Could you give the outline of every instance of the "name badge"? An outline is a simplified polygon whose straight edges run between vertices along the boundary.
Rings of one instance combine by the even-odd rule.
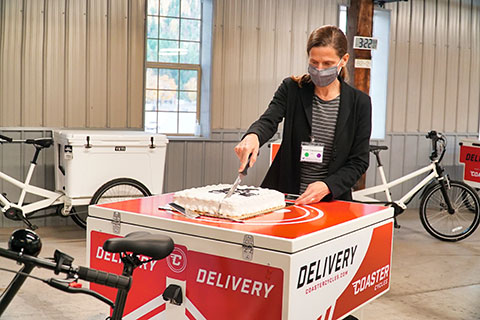
[[[302,162],[321,163],[323,162],[323,158],[324,146],[319,145],[310,143],[302,143],[301,152],[301,157],[300,161]]]

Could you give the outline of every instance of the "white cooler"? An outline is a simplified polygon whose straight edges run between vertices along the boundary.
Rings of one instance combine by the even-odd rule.
[[[118,254],[110,254],[101,248],[107,238],[123,236],[133,231],[144,231],[168,235],[175,241],[175,248],[172,254],[164,260],[148,262],[134,272],[133,283],[127,302],[123,319],[227,319],[231,320],[258,319],[339,319],[389,290],[393,232],[393,209],[377,206],[336,201],[302,206],[293,206],[247,220],[243,223],[205,217],[194,219],[158,208],[172,201],[173,194],[157,196],[109,204],[91,206],[87,226],[87,260],[91,267],[121,274],[122,266]],[[168,284],[177,284],[183,288],[183,303],[179,306],[165,302],[161,295]],[[91,288],[115,300],[115,290],[92,283]]]
[[[101,186],[112,179],[121,178],[129,178],[137,180],[146,186],[152,194],[162,194],[167,140],[166,135],[153,134],[137,131],[110,131],[60,130],[53,132],[55,160],[55,185],[57,190],[62,191],[69,197],[73,199],[90,199]]]

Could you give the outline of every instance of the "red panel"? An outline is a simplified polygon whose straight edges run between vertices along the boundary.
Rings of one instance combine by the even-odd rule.
[[[464,176],[464,180],[469,181],[480,183],[480,147],[462,146],[460,148],[460,157],[459,161],[465,164]]]

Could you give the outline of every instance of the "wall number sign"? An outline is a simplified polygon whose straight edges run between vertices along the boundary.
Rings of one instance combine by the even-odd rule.
[[[376,50],[378,41],[376,38],[358,36],[354,36],[354,43],[353,48],[355,49],[372,50]]]

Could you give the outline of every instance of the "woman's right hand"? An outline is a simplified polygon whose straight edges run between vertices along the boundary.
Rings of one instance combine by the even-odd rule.
[[[252,167],[255,162],[256,162],[259,149],[259,140],[257,134],[251,133],[244,137],[240,143],[235,146],[234,150],[241,162],[240,167],[238,171],[242,172],[247,164],[250,154],[251,154],[250,160],[249,167]]]

